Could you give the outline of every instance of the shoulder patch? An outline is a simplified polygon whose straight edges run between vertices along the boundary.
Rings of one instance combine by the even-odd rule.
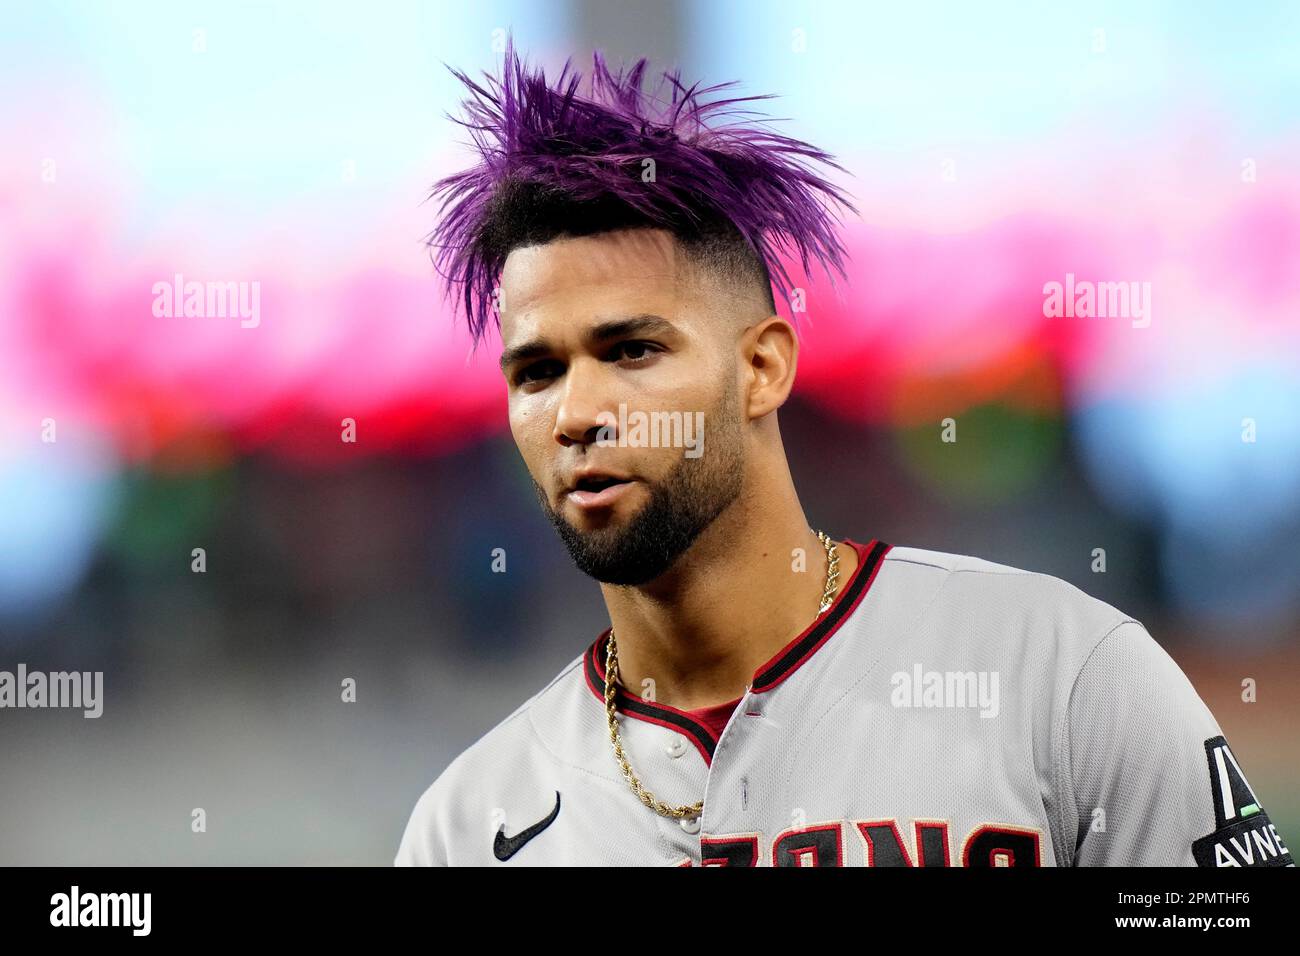
[[[1292,856],[1249,785],[1224,736],[1216,736],[1205,741],[1212,798],[1216,823],[1212,833],[1195,841],[1192,845],[1194,859],[1200,867],[1295,866]]]

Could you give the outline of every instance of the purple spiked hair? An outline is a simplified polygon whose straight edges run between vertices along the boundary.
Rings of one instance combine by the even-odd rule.
[[[582,78],[568,59],[552,87],[541,68],[529,72],[508,36],[501,79],[485,73],[487,89],[448,65],[472,94],[461,103],[468,119],[448,118],[470,130],[480,160],[474,167],[437,181],[429,198],[442,197],[439,222],[426,241],[450,298],[460,290],[471,336],[477,348],[495,311],[495,285],[511,248],[565,234],[582,234],[623,226],[660,226],[680,238],[698,239],[724,231],[744,238],[766,282],[769,302],[773,280],[789,306],[793,286],[778,253],[796,250],[806,275],[814,258],[834,283],[831,266],[844,276],[844,251],[830,213],[831,201],[858,212],[839,188],[816,175],[805,161],[813,159],[844,172],[830,155],[806,143],[776,134],[753,122],[717,122],[727,116],[758,115],[735,104],[771,98],[770,94],[705,101],[700,98],[735,85],[736,81],[703,88],[683,86],[679,71],[665,72],[654,95],[641,91],[648,60],[643,58],[615,76],[598,50],[584,94],[580,93]],[[563,225],[540,231],[534,225],[549,212],[562,212]],[[502,205],[513,208],[514,228],[501,229]],[[642,177],[644,160],[654,159],[654,176]]]

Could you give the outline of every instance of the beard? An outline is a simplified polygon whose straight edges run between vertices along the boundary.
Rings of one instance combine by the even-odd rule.
[[[734,383],[705,421],[715,423],[711,430],[706,427],[705,445],[712,453],[689,459],[684,453],[667,476],[656,482],[645,481],[651,497],[625,526],[610,526],[590,531],[579,531],[551,506],[543,489],[533,480],[542,507],[580,571],[600,582],[633,587],[651,581],[665,573],[692,544],[740,495],[744,478],[744,444],[739,409],[739,387]]]

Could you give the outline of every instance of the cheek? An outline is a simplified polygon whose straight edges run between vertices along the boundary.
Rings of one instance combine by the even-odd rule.
[[[514,440],[521,452],[525,452],[528,445],[528,430],[530,426],[530,418],[525,414],[521,414],[512,408],[509,417],[510,429]]]
[[[543,453],[550,433],[538,408],[530,406],[528,402],[520,402],[511,405],[509,416],[510,429],[518,449],[532,471],[539,462],[539,456]]]

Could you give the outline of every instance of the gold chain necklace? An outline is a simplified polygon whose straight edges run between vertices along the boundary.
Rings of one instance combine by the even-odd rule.
[[[645,806],[664,816],[677,819],[700,816],[703,808],[703,800],[692,805],[670,806],[658,801],[652,792],[645,789],[631,767],[622,747],[618,729],[615,701],[615,691],[618,681],[618,667],[614,630],[611,625],[607,646],[605,673],[605,698],[609,731],[615,754],[624,775],[635,794]],[[818,613],[823,613],[830,607],[838,587],[838,566],[839,560],[834,541],[821,531],[814,531],[827,553],[827,574],[825,586]]]

